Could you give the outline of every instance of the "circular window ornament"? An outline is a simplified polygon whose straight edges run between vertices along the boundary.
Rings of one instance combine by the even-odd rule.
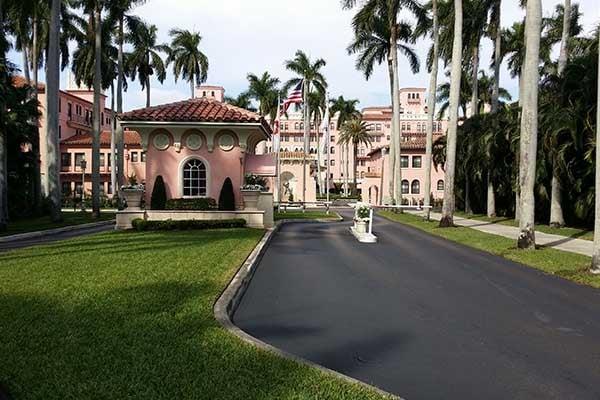
[[[186,145],[189,149],[194,150],[198,150],[202,145],[202,137],[198,134],[190,134],[186,139]]]
[[[229,151],[233,149],[234,145],[234,139],[232,135],[228,134],[224,134],[220,136],[219,141],[219,146],[221,150],[225,151]]]
[[[160,133],[156,135],[155,134],[153,141],[154,147],[160,150],[165,150],[169,147],[170,143],[170,140],[168,135],[164,133]]]

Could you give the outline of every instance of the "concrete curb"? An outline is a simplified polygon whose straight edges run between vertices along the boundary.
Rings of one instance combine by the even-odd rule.
[[[277,348],[258,339],[246,333],[233,323],[232,317],[248,287],[268,246],[276,232],[286,223],[307,223],[322,222],[318,220],[297,220],[292,219],[277,221],[276,226],[268,230],[237,272],[215,303],[213,308],[215,317],[220,324],[228,331],[242,340],[258,348],[275,354],[281,357],[315,368],[324,373],[343,380],[351,384],[358,385],[391,399],[403,400],[402,398],[371,385],[300,357]],[[339,222],[344,220],[342,216],[335,220],[329,219],[324,222]]]
[[[8,236],[0,237],[0,243],[7,243],[15,241],[31,239],[43,237],[50,236],[61,233],[92,228],[96,227],[114,225],[116,220],[109,220],[107,221],[102,221],[98,222],[75,225],[66,226],[64,227],[45,230],[12,235]]]

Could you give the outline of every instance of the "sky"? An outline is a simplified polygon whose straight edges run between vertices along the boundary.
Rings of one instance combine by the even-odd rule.
[[[284,68],[284,61],[293,58],[296,50],[301,49],[314,59],[323,58],[327,63],[323,71],[328,82],[330,97],[342,95],[346,98],[360,99],[360,107],[390,104],[387,65],[379,66],[368,82],[355,67],[355,56],[347,54],[346,49],[353,36],[350,24],[354,11],[341,10],[340,0],[253,0],[148,0],[145,4],[134,9],[133,13],[158,27],[159,42],[167,43],[169,29],[176,28],[198,31],[202,36],[201,49],[209,58],[208,84],[225,86],[226,94],[233,97],[247,89],[246,75],[250,73],[261,74],[266,70],[284,82],[293,76]],[[151,86],[151,101],[153,105],[190,98],[189,83],[182,81],[175,82],[170,70],[163,85],[153,79]],[[422,40],[413,45],[422,62],[421,71],[413,75],[406,60],[401,57],[399,66],[401,87],[428,87],[429,78],[425,66],[425,57],[431,42],[427,40]],[[584,30],[588,34],[600,21],[600,0],[579,0]],[[518,0],[504,0],[502,8],[502,25],[508,27],[523,18],[525,12],[518,7]],[[143,107],[145,103],[145,94],[138,83],[130,83],[128,90],[124,95],[124,110]],[[501,86],[507,89],[515,97],[518,92],[518,84],[502,66]],[[481,68],[488,70],[492,44],[487,38],[482,41]],[[544,16],[550,16],[561,0],[542,0]],[[15,64],[21,65],[21,56],[12,51],[9,56]],[[67,75],[65,71],[61,76],[61,87],[66,87]],[[440,71],[440,81],[445,78]],[[407,14],[403,19],[411,18]]]

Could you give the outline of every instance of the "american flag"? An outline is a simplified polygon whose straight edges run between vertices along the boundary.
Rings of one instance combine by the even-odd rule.
[[[282,114],[285,113],[291,104],[298,104],[303,102],[303,81],[302,79],[290,93],[287,98],[283,103],[283,107],[281,111]]]

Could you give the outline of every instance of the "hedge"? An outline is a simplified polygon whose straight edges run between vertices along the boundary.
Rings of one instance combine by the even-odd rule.
[[[206,220],[164,220],[160,221],[154,220],[146,220],[140,218],[132,220],[132,224],[133,228],[139,231],[159,231],[182,230],[195,230],[212,229],[235,228],[242,228],[246,226],[246,221],[242,219]]]
[[[217,205],[215,199],[211,198],[193,198],[189,199],[185,198],[180,198],[178,199],[173,199],[167,200],[165,207],[166,210],[198,210],[203,211],[207,210],[216,209]]]

